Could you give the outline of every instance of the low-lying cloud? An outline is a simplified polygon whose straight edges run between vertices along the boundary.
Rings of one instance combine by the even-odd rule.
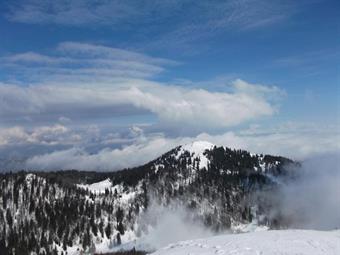
[[[197,140],[205,140],[220,146],[226,146],[231,148],[244,149],[254,153],[264,153],[285,156],[298,160],[303,160],[314,155],[328,153],[332,153],[340,150],[340,145],[337,133],[329,131],[324,133],[306,132],[297,132],[296,130],[267,133],[263,135],[252,133],[245,134],[233,132],[228,132],[218,135],[211,135],[204,133],[191,137],[178,137],[172,138],[168,137],[163,134],[148,134],[143,132],[143,129],[134,126],[128,133],[121,137],[119,133],[101,134],[99,130],[92,128],[81,134],[77,146],[69,146],[65,149],[56,149],[53,151],[38,153],[30,156],[26,161],[24,167],[30,169],[48,170],[69,169],[92,170],[116,170],[124,168],[137,166],[148,162],[152,160],[171,149],[177,146]],[[90,145],[94,139],[95,150]],[[59,145],[63,145],[62,140],[56,140],[54,141],[60,141]],[[69,136],[72,137],[76,134],[70,133]]]
[[[142,234],[141,238],[137,242],[137,247],[142,246],[141,250],[146,247],[153,249],[158,249],[175,242],[206,237],[214,235],[215,233],[205,226],[194,214],[184,207],[174,201],[167,206],[163,206],[153,202],[148,208],[146,212],[141,215],[139,228],[146,230],[149,226],[153,227]]]
[[[295,175],[295,179],[289,179],[287,182],[281,183],[279,191],[271,198],[274,205],[272,212],[274,216],[279,215],[287,220],[288,227],[315,229],[324,230],[340,229],[340,152],[320,155],[309,158],[302,162],[301,168],[292,169]]]

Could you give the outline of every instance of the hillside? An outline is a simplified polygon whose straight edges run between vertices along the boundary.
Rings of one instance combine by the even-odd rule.
[[[150,217],[150,210],[155,207],[175,212],[180,208],[186,211],[186,220],[201,224],[214,233],[225,231],[245,231],[250,227],[264,226],[268,228],[283,228],[289,226],[289,220],[270,213],[272,205],[265,194],[274,192],[279,184],[275,181],[279,178],[289,178],[290,174],[286,167],[292,164],[299,165],[288,159],[276,156],[252,154],[246,151],[234,150],[224,147],[218,147],[205,142],[197,142],[177,147],[143,166],[116,172],[107,172],[103,173],[71,171],[41,172],[28,173],[24,172],[4,174],[0,176],[1,202],[0,219],[0,254],[12,254],[13,248],[16,254],[27,254],[27,251],[43,254],[57,254],[87,251],[110,251],[122,244],[129,244],[146,237],[155,229],[162,212],[157,212]]]

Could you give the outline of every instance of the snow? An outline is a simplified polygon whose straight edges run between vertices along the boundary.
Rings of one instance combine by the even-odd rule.
[[[30,183],[32,180],[33,179],[37,176],[36,175],[31,173],[28,173],[28,175],[27,173],[25,178],[27,183],[28,181]]]
[[[169,245],[151,254],[154,255],[186,255],[190,254],[201,255],[210,255],[214,254],[227,255],[295,255],[340,255],[340,231],[325,231],[303,230],[274,230],[272,231],[264,231],[240,234],[233,234],[217,236],[203,239],[184,241]]]
[[[203,153],[207,150],[209,150],[213,149],[214,145],[214,144],[211,143],[206,141],[197,141],[181,146],[181,150],[179,151],[178,156],[181,155],[184,151],[188,151],[194,158],[198,157],[200,160],[199,168],[201,169],[205,168],[207,169],[208,164],[209,160],[207,158]]]
[[[258,221],[259,220],[255,219],[250,223],[244,224],[240,223],[232,222],[231,227],[231,231],[234,233],[243,233],[252,232],[265,231],[269,230],[269,227],[264,225],[258,225]],[[252,214],[255,215],[254,211]]]
[[[195,154],[196,155],[202,155],[205,150],[209,150],[213,148],[214,146],[215,145],[211,143],[206,141],[196,141],[182,146],[183,149],[190,152]]]
[[[112,186],[111,180],[109,178],[104,180],[103,181],[91,184],[77,184],[77,187],[80,188],[87,189],[91,192],[96,193],[105,193],[106,188],[107,189],[110,189]]]
[[[67,251],[67,255],[79,255],[80,253],[81,247],[79,246],[70,246],[72,247],[68,246],[65,248],[68,250],[64,251],[62,246],[57,244],[54,241],[53,246],[54,247],[57,249],[59,255],[60,254],[65,254]]]
[[[124,186],[122,184],[118,184],[114,186],[112,186],[112,182],[109,178],[102,181],[90,184],[77,184],[77,187],[80,188],[88,190],[93,193],[96,194],[101,195],[99,194],[104,194],[106,190],[113,192],[117,191],[118,195],[118,199],[120,203],[125,204],[123,203],[128,204],[135,197],[137,193],[141,192],[141,183],[137,185],[136,190],[132,190],[132,189],[128,190],[124,190]],[[90,197],[89,200],[91,200]]]
[[[261,169],[264,174],[265,170],[265,162],[264,164],[263,162],[259,164]]]

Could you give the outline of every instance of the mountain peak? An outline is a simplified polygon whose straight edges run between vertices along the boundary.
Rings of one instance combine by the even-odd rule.
[[[184,145],[181,147],[182,149],[190,152],[191,153],[193,153],[198,156],[198,155],[203,154],[204,151],[212,149],[215,145],[209,142],[205,141],[195,141]]]
[[[179,151],[177,155],[177,159],[182,153],[187,152],[189,152],[192,158],[199,158],[200,161],[199,166],[200,169],[205,168],[207,168],[209,160],[208,159],[204,153],[207,150],[212,150],[215,145],[209,142],[205,141],[195,141],[181,146]]]

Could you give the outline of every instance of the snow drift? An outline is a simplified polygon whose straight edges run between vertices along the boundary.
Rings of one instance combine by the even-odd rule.
[[[218,254],[223,255],[289,255],[297,254],[302,255],[336,255],[340,254],[340,231],[328,231],[296,230],[278,230],[274,231],[265,231],[241,234],[234,234],[217,236],[203,239],[184,241],[169,245],[155,252],[151,255],[186,255],[190,254],[201,255],[214,255]]]

